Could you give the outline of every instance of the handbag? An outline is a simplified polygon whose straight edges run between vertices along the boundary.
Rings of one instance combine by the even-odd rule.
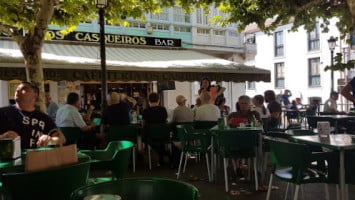
[[[26,156],[25,163],[25,172],[39,171],[41,170],[58,167],[65,165],[76,163],[78,162],[77,149],[77,148],[76,144],[66,146],[58,147],[51,149],[46,148],[41,150],[34,150],[28,151]]]

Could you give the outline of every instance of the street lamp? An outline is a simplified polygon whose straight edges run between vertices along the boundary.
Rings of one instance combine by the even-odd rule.
[[[101,69],[101,114],[103,114],[103,112],[107,105],[107,79],[106,62],[105,43],[105,25],[104,14],[105,10],[104,10],[107,6],[107,0],[96,0],[96,6],[99,10],[99,14],[100,34],[100,49]]]
[[[331,52],[331,67],[333,67],[334,54],[334,50],[336,46],[336,37],[335,39],[332,35],[328,40],[329,49]],[[331,71],[331,92],[334,91],[334,72],[332,68]]]

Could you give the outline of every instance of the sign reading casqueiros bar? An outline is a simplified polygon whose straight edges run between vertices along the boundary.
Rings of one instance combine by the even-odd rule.
[[[131,35],[108,34],[105,34],[105,40],[106,44],[132,45],[152,46],[171,47],[181,47],[181,39],[162,38],[154,37],[137,36]],[[52,40],[63,41],[67,40],[68,41],[91,42],[100,42],[100,33],[84,32],[72,32],[66,35],[61,32],[62,31],[56,30],[48,30]]]

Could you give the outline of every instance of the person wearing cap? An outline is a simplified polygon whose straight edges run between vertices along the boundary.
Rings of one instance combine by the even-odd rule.
[[[182,95],[178,95],[176,98],[176,102],[178,105],[173,111],[172,123],[187,122],[193,122],[194,118],[193,111],[186,106],[186,98]]]
[[[36,109],[35,105],[39,96],[39,91],[38,87],[28,82],[23,82],[16,87],[15,96],[16,105],[0,108],[0,139],[21,137],[21,149],[34,148],[50,145],[61,145],[65,143],[65,137],[57,128],[53,120],[46,114]]]

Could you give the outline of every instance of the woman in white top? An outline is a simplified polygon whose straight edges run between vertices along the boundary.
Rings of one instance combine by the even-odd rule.
[[[264,97],[261,95],[258,95],[254,96],[253,100],[252,100],[255,107],[254,110],[258,112],[260,114],[260,118],[268,118],[270,117],[270,113],[268,109],[264,106]]]

